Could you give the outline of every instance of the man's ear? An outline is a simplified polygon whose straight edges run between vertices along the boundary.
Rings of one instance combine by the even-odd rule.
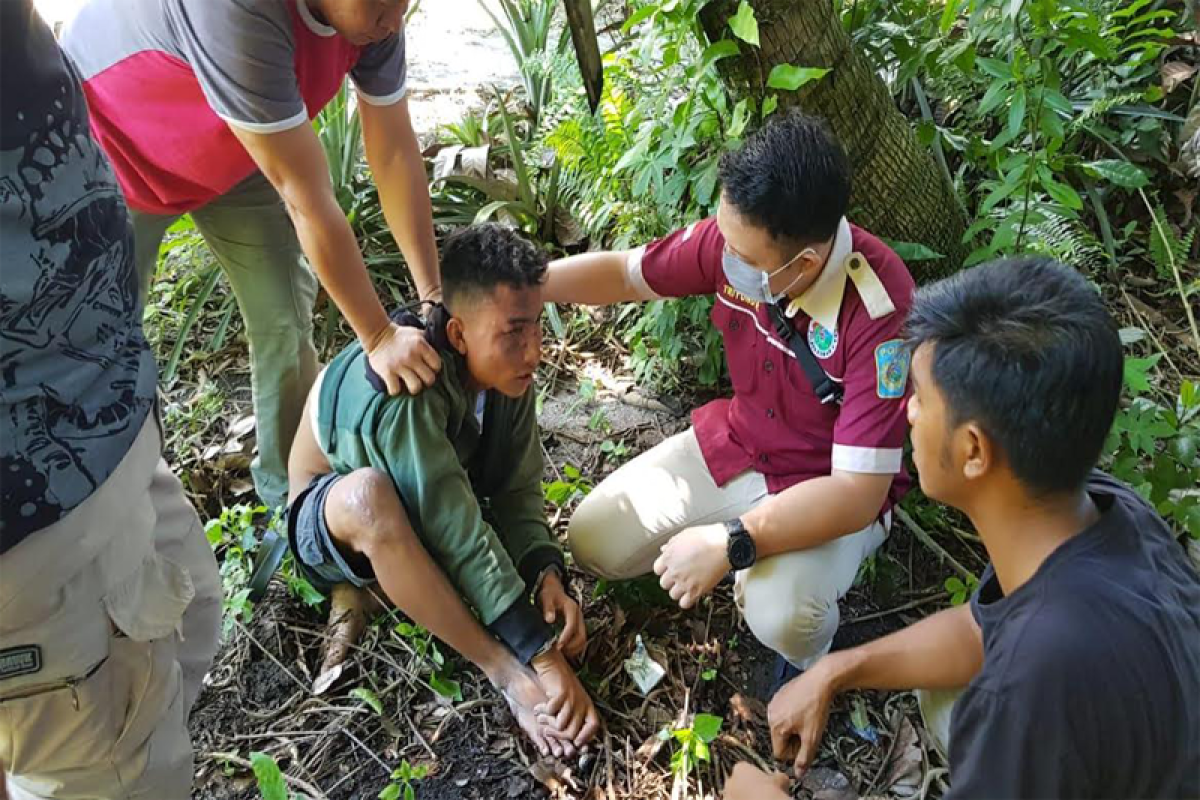
[[[452,347],[461,355],[465,356],[467,352],[467,345],[464,333],[464,329],[462,319],[452,315],[446,324],[446,332],[447,338]]]
[[[969,480],[977,480],[987,475],[995,466],[996,453],[992,441],[980,427],[973,422],[969,422],[962,426],[960,434],[963,439],[962,446],[964,450],[963,477]]]

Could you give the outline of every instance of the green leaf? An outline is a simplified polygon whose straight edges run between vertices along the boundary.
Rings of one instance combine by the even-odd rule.
[[[779,64],[773,68],[768,78],[768,87],[790,91],[794,91],[811,82],[819,80],[830,72],[830,68],[799,67],[789,64]]]
[[[659,9],[655,4],[648,4],[632,14],[622,26],[621,30],[622,34],[627,34],[632,28],[652,15]]]
[[[704,713],[700,713],[695,716],[692,728],[698,738],[702,741],[707,743],[713,741],[717,736],[723,723],[723,719],[717,716]]]
[[[297,575],[290,578],[288,582],[289,587],[293,592],[297,596],[308,606],[315,607],[324,602],[325,598],[309,581]]]
[[[715,668],[709,668],[711,669],[704,670],[701,675],[703,681],[710,682],[716,679],[718,673]]]
[[[924,244],[913,242],[907,242],[884,239],[885,243],[905,262],[915,262],[942,259],[944,255],[935,251]]]
[[[946,0],[944,4],[943,11],[939,24],[939,32],[943,35],[948,33],[957,17],[962,0]]]
[[[1010,135],[1015,136],[1019,133],[1024,122],[1026,110],[1026,92],[1022,89],[1018,89],[1010,106],[1007,127]]]
[[[728,129],[726,133],[729,138],[739,138],[744,132],[749,119],[748,100],[744,98],[736,104]]]
[[[717,61],[724,58],[734,56],[739,54],[740,50],[735,40],[723,39],[708,46],[703,52],[701,60],[702,69],[706,69]]]
[[[778,104],[778,96],[772,93],[763,100],[762,113],[761,115],[764,119],[776,111]]]
[[[205,532],[206,538],[211,546],[215,546],[221,543],[224,531],[224,527],[219,519],[213,519],[208,522],[205,527]]]
[[[857,730],[862,731],[870,728],[870,721],[868,716],[865,703],[861,697],[856,697],[854,701],[850,719],[852,726]]]
[[[378,796],[378,800],[399,800],[401,793],[401,787],[399,784],[391,783],[381,791]]]
[[[978,112],[980,116],[985,116],[998,106],[1004,99],[1009,86],[1009,82],[1001,81],[994,81],[985,92],[983,97],[980,102]]]
[[[1162,357],[1161,352],[1145,358],[1126,358],[1124,364],[1124,384],[1136,394],[1149,391],[1151,387],[1148,377],[1148,373]]]
[[[435,673],[430,676],[430,685],[433,690],[441,696],[456,702],[461,702],[463,698],[459,682],[452,679],[444,678]]]
[[[366,687],[357,687],[350,691],[349,695],[359,700],[371,708],[378,715],[383,716],[383,707],[382,703],[376,694]]]
[[[754,10],[746,0],[741,0],[736,14],[728,19],[729,26],[736,36],[746,42],[755,46],[760,46],[759,29]]]
[[[1083,206],[1082,200],[1076,191],[1068,185],[1051,179],[1042,181],[1042,185],[1054,200],[1071,209],[1076,210],[1081,210]]]
[[[1006,62],[997,59],[984,57],[977,57],[976,64],[982,72],[994,78],[1007,82],[1013,79],[1012,67]]]
[[[1108,159],[1089,162],[1082,165],[1089,174],[1102,178],[1119,187],[1134,190],[1145,187],[1149,182],[1149,177],[1142,169],[1127,161],[1116,159]]]
[[[281,770],[275,760],[270,756],[261,752],[251,752],[250,759],[252,768],[262,800],[288,800],[289,796]]]

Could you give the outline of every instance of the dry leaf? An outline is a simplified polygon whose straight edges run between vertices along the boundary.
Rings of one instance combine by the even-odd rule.
[[[254,414],[247,414],[236,421],[230,426],[229,433],[231,437],[242,437],[254,430],[256,419]]]
[[[744,695],[740,693],[736,693],[731,697],[729,702],[732,719],[736,724],[747,727],[757,724],[765,724],[767,720],[767,712],[765,704],[758,699]]]
[[[800,782],[802,787],[811,792],[814,800],[859,800],[859,795],[851,786],[847,777],[838,771],[827,768],[820,767],[810,770],[805,773]]]
[[[1197,72],[1197,66],[1175,61],[1162,64],[1160,71],[1163,92],[1169,94],[1180,85],[1190,79]]]
[[[916,794],[922,784],[922,766],[923,756],[916,731],[908,719],[904,717],[901,721],[897,734],[897,739],[892,749],[892,760],[886,776],[880,787],[899,797],[910,797]]]

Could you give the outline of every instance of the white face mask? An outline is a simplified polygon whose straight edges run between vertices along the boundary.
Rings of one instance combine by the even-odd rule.
[[[741,294],[756,302],[774,303],[785,297],[791,288],[804,277],[806,270],[802,270],[781,292],[775,294],[771,291],[770,282],[773,277],[785,270],[805,254],[816,252],[811,248],[806,248],[777,269],[769,273],[752,267],[726,247],[721,262],[727,279],[732,287]]]

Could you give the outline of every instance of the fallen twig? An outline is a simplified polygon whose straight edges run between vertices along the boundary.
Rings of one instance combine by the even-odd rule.
[[[959,562],[927,532],[903,509],[897,506],[894,510],[895,515],[908,527],[918,540],[951,566],[965,580],[976,581],[977,577]]]
[[[859,616],[849,619],[844,620],[842,624],[847,625],[851,625],[872,620],[881,618],[922,606],[937,600],[943,600],[945,597],[944,593],[939,593],[917,599],[908,603],[892,608]]]

